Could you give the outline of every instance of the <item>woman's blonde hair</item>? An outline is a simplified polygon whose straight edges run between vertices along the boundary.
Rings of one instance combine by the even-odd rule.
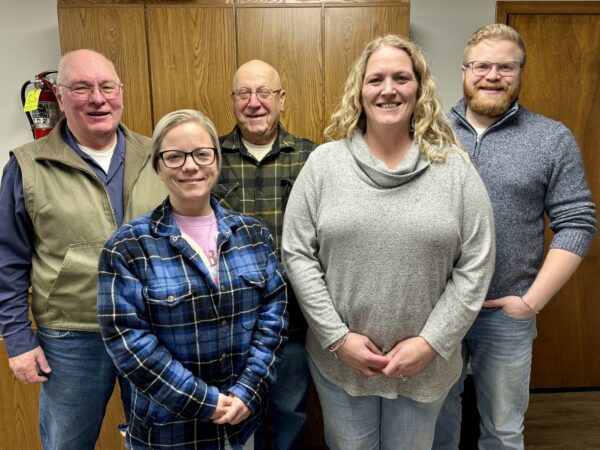
[[[364,133],[366,132],[366,118],[361,98],[362,87],[368,61],[371,55],[378,49],[385,46],[395,47],[407,53],[411,60],[418,85],[417,99],[411,120],[411,131],[422,154],[430,161],[445,161],[449,153],[460,146],[443,112],[429,66],[422,51],[414,43],[397,35],[390,34],[375,39],[368,43],[363,52],[355,62],[346,81],[343,94],[331,117],[330,123],[325,130],[324,135],[329,139],[350,138],[357,127]]]

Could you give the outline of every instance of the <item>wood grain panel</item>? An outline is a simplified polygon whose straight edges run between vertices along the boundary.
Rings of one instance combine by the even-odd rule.
[[[239,8],[236,15],[237,31],[238,66],[249,60],[258,58],[267,62],[277,69],[280,74],[286,94],[285,112],[280,119],[288,131],[295,135],[307,137],[317,142],[322,142],[323,118],[323,90],[321,36],[321,8],[315,7],[294,8],[290,7],[268,8]]]
[[[510,25],[520,32],[527,47],[527,62],[520,99],[527,108],[562,122],[572,130],[581,148],[592,193],[596,203],[600,202],[600,155],[596,149],[600,138],[600,128],[597,124],[600,113],[600,92],[597,81],[600,68],[598,53],[600,46],[600,2],[559,2],[550,4],[546,2],[502,2],[498,9],[499,21],[504,17]],[[600,326],[600,242],[596,240],[589,254],[573,277],[538,317],[538,337],[534,344],[531,387],[579,387],[600,386]],[[547,231],[546,242],[550,241],[553,235]],[[584,12],[581,3],[587,8]]]
[[[231,83],[235,68],[233,21],[233,10],[228,7],[203,8],[193,7],[168,8],[147,6],[147,18],[150,53],[149,58],[152,77],[154,124],[165,114],[176,109],[189,108],[200,110],[213,120],[220,134],[228,133],[234,122],[230,101]]]
[[[27,449],[34,449],[41,448],[37,421],[39,386],[35,385],[26,386],[17,381],[8,365],[8,358],[3,343],[0,343],[0,428],[2,436],[0,440],[0,450]]]
[[[112,60],[120,77],[124,84],[124,93],[125,105],[123,122],[131,129],[145,135],[150,135],[152,130],[150,98],[150,88],[148,76],[147,50],[143,7],[127,6],[120,7],[70,8],[58,8],[58,19],[61,49],[61,53],[83,48],[89,48],[99,51]]]
[[[367,43],[378,36],[393,33],[408,37],[409,33],[409,4],[395,4],[391,6],[359,6],[351,7],[326,5],[324,12],[325,17],[324,48],[325,62],[324,75],[325,97],[325,127],[329,122],[330,116],[338,102],[350,70],[355,60],[359,57]]]

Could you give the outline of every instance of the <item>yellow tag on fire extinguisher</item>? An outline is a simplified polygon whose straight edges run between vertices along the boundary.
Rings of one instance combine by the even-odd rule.
[[[39,99],[41,93],[41,89],[34,89],[28,93],[24,107],[24,112],[28,112],[30,111],[37,110],[38,109]]]

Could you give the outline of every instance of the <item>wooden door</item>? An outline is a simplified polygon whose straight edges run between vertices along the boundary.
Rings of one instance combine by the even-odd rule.
[[[144,135],[150,135],[153,128],[151,109],[150,80],[149,79],[145,25],[145,11],[143,5],[95,5],[73,0],[58,0],[58,21],[61,49],[61,53],[84,48],[94,49],[104,54],[112,61],[124,85],[124,108],[123,121],[130,129]]]
[[[216,2],[209,7],[200,7],[196,4],[171,6],[157,5],[147,5],[147,28],[149,47],[149,71],[151,78],[151,84],[154,125],[164,115],[171,111],[184,108],[191,108],[204,112],[214,123],[220,135],[229,131],[234,121],[232,112],[230,96],[232,78],[235,71],[235,58],[233,10],[231,6]]]
[[[525,107],[562,122],[572,130],[581,148],[593,197],[597,206],[600,201],[600,153],[597,146],[600,141],[600,90],[597,85],[600,72],[600,1],[588,2],[498,2],[497,21],[511,26],[519,31],[526,45],[527,57],[520,98]],[[573,277],[538,317],[538,337],[534,344],[531,388],[563,388],[600,386],[600,272],[600,240],[596,239],[589,254]],[[546,241],[553,236],[548,231]]]

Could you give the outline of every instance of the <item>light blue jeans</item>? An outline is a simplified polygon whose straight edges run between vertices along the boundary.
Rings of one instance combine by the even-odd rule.
[[[405,397],[399,397],[393,400],[375,396],[351,396],[342,389],[324,378],[309,357],[309,367],[319,396],[323,417],[326,443],[331,450],[429,450],[433,441],[436,419],[444,400],[445,396],[431,403],[421,403]]]
[[[106,350],[100,333],[96,332],[64,331],[38,328],[38,339],[52,370],[47,382],[41,384],[39,414],[40,432],[43,450],[93,450],[100,431],[106,407],[114,388],[118,372]],[[129,385],[121,382],[122,398],[126,399],[129,406]],[[127,416],[129,412],[128,406],[125,410]]]
[[[533,341],[536,336],[535,317],[530,319],[515,319],[508,316],[500,309],[482,309],[463,341],[463,372],[460,379],[447,396],[438,420],[433,450],[456,450],[459,446],[461,419],[461,399],[466,371],[466,362],[470,360],[475,387],[477,406],[480,417],[480,436],[477,447],[481,450],[510,449],[524,449],[523,430],[524,416],[528,405]]]
[[[282,359],[277,368],[277,379],[269,395],[269,409],[271,418],[272,448],[278,450],[301,449],[302,445],[300,434],[306,420],[306,399],[310,376],[307,364],[307,356],[303,339],[290,339],[285,345]],[[266,449],[265,435],[266,431],[264,423],[255,433],[254,450],[262,450]]]

